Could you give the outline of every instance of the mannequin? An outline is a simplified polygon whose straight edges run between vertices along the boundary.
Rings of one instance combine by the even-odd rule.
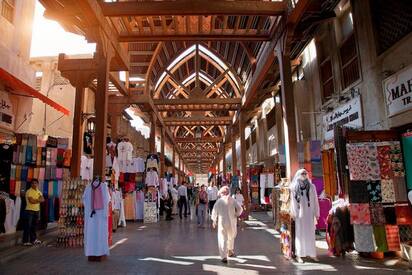
[[[315,185],[312,184],[308,176],[308,173],[304,168],[297,171],[290,187],[291,191],[291,215],[295,222],[295,243],[297,260],[299,263],[303,263],[302,257],[311,257],[314,261],[318,261],[316,254],[315,231],[315,220],[319,219],[319,205]]]

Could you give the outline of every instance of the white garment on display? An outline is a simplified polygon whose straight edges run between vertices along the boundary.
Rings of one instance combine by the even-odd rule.
[[[146,167],[147,169],[152,168],[157,168],[155,169],[159,170],[158,163],[157,159],[153,158],[148,158],[150,159],[147,159]]]
[[[91,217],[92,209],[91,210],[92,198],[92,183],[87,186],[83,194],[84,214],[85,225],[84,226],[84,246],[85,256],[101,256],[110,254],[109,248],[108,237],[108,210],[110,199],[109,188],[108,190],[107,184],[102,182],[102,189],[103,209],[99,209],[95,210],[95,214]]]
[[[16,227],[19,221],[20,217],[21,205],[22,201],[20,196],[17,196],[15,202],[15,209],[13,217],[13,226],[15,226]]]
[[[212,213],[212,219],[215,225],[217,223],[218,231],[218,241],[219,253],[222,259],[228,257],[228,250],[234,251],[234,241],[236,237],[237,233],[237,218],[242,214],[242,208],[238,204],[232,197],[228,196],[224,196],[217,200],[214,206]]]
[[[125,211],[124,208],[124,200],[122,197],[121,201],[121,205],[120,212],[119,222],[118,225],[124,227],[126,227]]]
[[[83,181],[84,180],[92,180],[93,176],[93,159],[91,158],[89,158],[83,155],[82,157],[81,155],[80,175]]]
[[[122,193],[119,191],[117,190],[113,192],[113,197],[112,195],[113,203],[113,209],[120,210],[121,208],[122,197]]]
[[[241,208],[242,206],[243,208],[244,198],[242,194],[234,194],[233,197]]]
[[[145,162],[143,158],[139,157],[135,158],[133,158],[133,162],[136,173],[141,173],[145,171]]]
[[[168,187],[167,180],[165,179],[161,179],[160,194],[160,195],[164,197],[167,196],[168,192]]]
[[[150,170],[152,171],[148,171],[146,174],[145,184],[148,186],[158,186],[159,184],[159,179],[158,175],[156,171]]]
[[[115,158],[114,156],[112,170],[114,170],[115,181],[118,182],[120,176],[120,172],[119,163],[116,156]]]
[[[112,161],[111,156],[112,155],[108,154],[106,156],[106,163],[105,161],[106,168],[109,168],[113,166],[113,162]]]
[[[296,199],[296,189],[299,184],[300,175],[306,170],[302,169],[297,172],[293,181],[290,187],[291,191],[291,214],[295,221],[295,252],[298,257],[316,257],[315,219],[318,219],[320,215],[319,208],[319,204],[316,191],[316,186],[310,183],[309,201],[305,191],[300,196],[300,203]]]
[[[274,188],[274,174],[272,173],[261,173],[260,176],[260,184],[261,188],[263,186],[266,188]]]
[[[4,224],[6,234],[14,233],[16,231],[16,227],[14,223],[14,218],[16,210],[14,201],[11,199],[7,198],[5,199],[6,211],[6,216]]]

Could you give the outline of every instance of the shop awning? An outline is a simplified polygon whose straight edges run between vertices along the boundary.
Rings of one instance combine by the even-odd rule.
[[[14,76],[6,71],[0,67],[0,81],[3,81],[5,85],[14,91],[21,95],[34,97],[39,99],[50,106],[67,116],[70,115],[70,111],[61,105],[57,103],[41,93]]]

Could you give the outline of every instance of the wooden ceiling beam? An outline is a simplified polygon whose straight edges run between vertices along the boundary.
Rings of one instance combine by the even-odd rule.
[[[176,143],[216,143],[223,142],[223,138],[221,137],[204,137],[197,139],[199,138],[184,138],[176,137],[175,140]]]
[[[209,1],[191,0],[180,0],[178,1],[166,1],[128,2],[105,2],[101,1],[100,5],[105,16],[113,17],[132,16],[169,16],[178,15],[182,16],[209,15],[239,15],[262,16],[270,16],[283,15],[287,9],[286,1],[277,2],[261,1],[214,1],[212,5]]]
[[[271,38],[269,34],[232,34],[228,35],[224,34],[156,34],[152,35],[144,34],[132,33],[134,34],[119,34],[119,42],[148,42],[171,41],[233,41],[269,41]]]
[[[198,105],[203,104],[201,105],[228,104],[236,104],[240,105],[241,103],[241,99],[239,98],[189,98],[187,99],[153,99],[153,103],[156,105]]]

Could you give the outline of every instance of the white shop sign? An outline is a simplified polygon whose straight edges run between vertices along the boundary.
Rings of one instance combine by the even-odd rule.
[[[330,140],[334,138],[334,125],[342,126],[344,125],[349,127],[356,128],[363,128],[362,109],[360,96],[357,96],[346,103],[338,107],[333,111],[328,113],[323,116],[324,140]]]
[[[0,92],[0,127],[10,130],[14,130],[15,117],[14,114],[13,109],[13,105],[11,101],[7,92],[1,91]]]
[[[400,113],[404,112],[412,108],[412,64],[406,68],[400,71],[389,77],[383,81],[384,93],[389,117],[393,116]]]

